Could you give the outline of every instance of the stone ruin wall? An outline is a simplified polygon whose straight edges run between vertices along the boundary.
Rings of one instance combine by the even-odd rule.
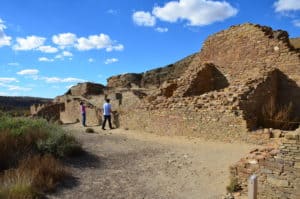
[[[97,84],[89,82],[84,82],[86,83],[80,83],[75,86],[71,87],[67,92],[66,94],[68,95],[77,96],[97,95],[99,95],[104,93],[103,91],[105,87],[101,84]]]
[[[295,112],[300,113],[300,74],[299,70],[300,60],[300,53],[291,47],[289,41],[288,34],[283,31],[273,31],[269,28],[250,24],[244,24],[246,25],[236,26],[212,36],[204,43],[203,48],[199,54],[198,61],[209,62],[214,63],[227,78],[231,86],[242,86],[249,81],[250,86],[255,87],[261,83],[257,80],[260,78],[265,78],[269,72],[277,68],[282,75],[286,75],[285,80],[279,82],[280,96],[276,99],[279,104],[287,104],[293,101]],[[260,99],[256,99],[256,102],[252,103],[252,106],[259,107]],[[197,67],[197,61],[191,64]]]
[[[185,73],[175,83],[176,90],[172,91],[174,96],[163,96],[162,92],[155,96],[148,97],[148,102],[142,103],[137,111],[140,116],[137,118],[137,124],[133,124],[130,120],[134,115],[124,117],[124,125],[130,127],[147,129],[156,128],[153,132],[166,133],[171,126],[166,124],[172,120],[172,114],[180,118],[174,130],[174,134],[183,134],[181,128],[186,132],[192,132],[190,126],[198,125],[199,126],[196,132],[214,132],[217,136],[213,137],[222,137],[227,134],[223,128],[229,126],[235,128],[229,128],[227,132],[233,132],[240,134],[249,130],[254,130],[258,128],[264,128],[258,121],[263,119],[257,118],[256,114],[261,115],[263,105],[273,96],[275,96],[276,104],[282,105],[286,105],[293,101],[294,109],[294,116],[295,122],[299,121],[300,107],[300,94],[299,90],[300,80],[299,64],[300,65],[299,53],[289,45],[287,32],[281,31],[274,31],[270,28],[249,24],[235,26],[212,36],[204,43],[202,51],[195,55]],[[193,115],[195,124],[185,125],[184,118],[189,118],[189,115]],[[212,87],[210,83],[218,82],[222,78],[223,85],[217,85]],[[212,123],[216,120],[215,125],[206,124],[208,121]],[[201,81],[205,78],[207,81]],[[206,85],[208,81],[210,85]],[[160,118],[158,122],[156,118]]]
[[[87,118],[86,122],[87,126],[90,126],[97,125],[101,124],[102,120],[100,111],[95,107],[91,105],[88,104],[91,104],[87,101],[79,98],[75,98],[73,99],[69,99],[64,102],[65,106],[65,110],[64,111],[60,111],[60,121],[65,124],[71,123],[75,123],[79,121],[82,122],[82,120],[80,108],[80,102],[82,101],[85,103],[86,107],[86,118]]]
[[[243,158],[238,162],[230,167],[231,178],[237,178],[242,190],[242,195],[247,195],[247,189],[248,179],[252,174],[256,174],[258,178],[258,198],[263,198],[267,199],[271,198],[278,199],[296,199],[300,198],[300,151],[299,153],[300,145],[300,128],[296,131],[287,133],[284,140],[279,147],[270,147],[252,150],[245,158]]]
[[[147,71],[143,73],[129,73],[110,77],[107,81],[108,82],[107,87],[110,88],[137,88],[156,89],[160,87],[164,82],[177,79],[183,74],[190,63],[196,55],[197,54],[193,54],[173,64],[171,64],[167,66]]]

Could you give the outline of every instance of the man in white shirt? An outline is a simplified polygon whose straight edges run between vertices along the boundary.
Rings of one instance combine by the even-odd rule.
[[[102,129],[105,130],[106,130],[105,128],[106,122],[108,119],[110,129],[114,129],[112,128],[111,119],[111,106],[110,101],[109,99],[105,99],[106,102],[103,105],[103,112],[104,120],[102,124]]]

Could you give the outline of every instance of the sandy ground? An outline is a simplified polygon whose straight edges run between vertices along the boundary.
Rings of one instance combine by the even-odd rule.
[[[229,182],[229,166],[237,161],[250,150],[253,146],[242,143],[232,143],[210,142],[195,138],[177,137],[167,137],[129,130],[117,129],[103,131],[100,127],[92,127],[97,133],[89,134],[84,132],[85,129],[78,124],[63,127],[76,136],[82,143],[84,149],[88,152],[84,156],[67,161],[74,178],[65,183],[65,187],[57,191],[55,194],[49,195],[49,198],[96,199],[178,199],[218,199],[225,195],[227,186]]]

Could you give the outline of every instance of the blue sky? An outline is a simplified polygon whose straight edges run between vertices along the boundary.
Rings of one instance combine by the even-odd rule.
[[[0,0],[0,95],[21,96],[53,97],[65,93],[69,87],[80,82],[88,81],[105,84],[107,78],[114,75],[134,72],[139,73],[158,67],[164,66],[179,60],[186,56],[199,51],[204,40],[210,35],[233,25],[249,22],[270,26],[274,29],[287,30],[291,37],[300,37],[300,0],[182,0]]]

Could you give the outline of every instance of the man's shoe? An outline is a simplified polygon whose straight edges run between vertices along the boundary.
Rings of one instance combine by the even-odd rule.
[[[102,128],[102,130],[107,130],[104,128]]]

